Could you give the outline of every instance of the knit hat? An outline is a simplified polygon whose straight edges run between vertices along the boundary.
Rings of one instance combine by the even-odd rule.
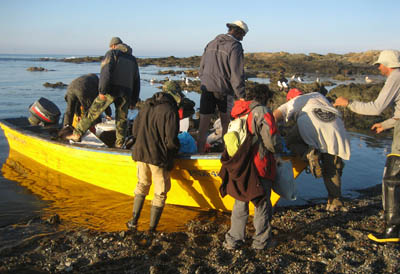
[[[169,81],[165,82],[162,88],[163,91],[169,94],[174,98],[178,105],[179,105],[181,101],[183,96],[181,92],[181,88],[179,84],[175,81]]]
[[[240,20],[236,20],[238,21],[235,21],[231,23],[227,23],[226,25],[229,29],[229,27],[237,27],[241,28],[247,35],[248,30],[249,31],[248,27],[246,23]]]
[[[396,68],[400,67],[400,52],[396,50],[383,50],[380,54],[378,59],[375,63],[374,61],[374,65],[379,64],[381,64],[389,68]]]
[[[291,89],[290,89],[287,94],[287,101],[288,101],[298,96],[303,94],[299,89],[295,88]]]
[[[115,45],[123,43],[121,39],[118,37],[112,37],[112,38],[109,45],[111,47],[113,45]]]

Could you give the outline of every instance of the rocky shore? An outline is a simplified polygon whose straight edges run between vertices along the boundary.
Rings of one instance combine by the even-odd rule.
[[[371,65],[378,57],[380,51],[372,50],[358,53],[336,54],[331,53],[323,55],[315,53],[305,54],[292,54],[285,52],[265,53],[245,53],[245,71],[248,78],[256,77],[261,78],[268,78],[270,82],[269,87],[275,94],[271,102],[270,108],[274,109],[286,101],[286,93],[278,87],[277,81],[283,79],[287,81],[289,88],[299,88],[305,93],[330,89],[328,97],[332,102],[339,96],[344,96],[351,100],[374,101],[383,85],[383,78],[378,78],[379,70]],[[160,58],[137,58],[140,66],[153,65],[164,68],[177,67],[183,69],[173,70],[160,70],[159,75],[171,76],[184,75],[195,79],[198,75],[198,69],[201,56],[196,56],[181,58],[172,56]],[[374,123],[383,121],[392,116],[393,110],[389,108],[378,116],[362,116],[351,112],[347,109],[342,109],[343,119],[348,130],[359,131],[371,135],[370,128]],[[42,61],[56,61],[80,63],[85,62],[101,62],[102,56],[96,57],[69,58],[59,59],[42,59]],[[191,79],[187,83],[183,81],[178,81],[183,90],[200,93],[200,81]],[[370,83],[353,83],[336,85],[335,81],[353,80],[356,76],[360,79],[373,75],[377,78]],[[316,79],[322,77],[330,79],[323,82],[316,82],[308,83],[297,81],[297,78],[309,75]],[[247,88],[257,83],[249,80],[245,82]],[[50,87],[66,87],[57,83],[46,85]],[[156,81],[161,85],[166,79]],[[293,75],[297,77],[292,79]]]
[[[367,239],[368,233],[382,231],[381,185],[375,187],[362,190],[358,199],[344,200],[349,212],[328,213],[324,209],[324,204],[313,204],[302,206],[277,207],[273,216],[273,238],[276,242],[274,247],[261,251],[251,250],[251,236],[254,231],[251,220],[246,228],[249,236],[244,246],[235,251],[225,250],[221,245],[229,226],[229,214],[212,211],[206,212],[187,222],[184,229],[174,232],[159,232],[152,234],[142,231],[126,231],[104,232],[83,228],[70,228],[63,226],[63,220],[56,215],[46,220],[38,218],[23,224],[17,224],[0,228],[0,273],[7,273],[327,273],[398,273],[400,269],[400,244],[377,244]]]

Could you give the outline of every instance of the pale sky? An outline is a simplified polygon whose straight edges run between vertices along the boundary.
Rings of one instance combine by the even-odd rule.
[[[292,53],[338,53],[359,52],[369,50],[400,49],[399,21],[400,0],[315,0],[258,1],[214,0],[190,1],[166,0],[162,1],[140,0],[99,1],[89,0],[0,0],[0,53],[50,54],[103,55],[108,49],[108,44],[112,36],[118,36],[127,44],[133,48],[133,54],[137,56],[175,56],[180,57],[201,55],[206,44],[217,35],[227,31],[226,23],[243,19],[248,25],[250,30],[242,42],[245,52],[275,52],[284,51]]]

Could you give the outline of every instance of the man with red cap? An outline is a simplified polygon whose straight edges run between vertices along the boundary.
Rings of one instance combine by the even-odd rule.
[[[300,90],[293,88],[287,94],[287,102],[273,112],[276,122],[282,121],[287,122],[294,119],[296,125],[288,136],[287,143],[290,150],[297,155],[301,156],[304,160],[308,160],[311,172],[316,178],[323,177],[324,183],[328,192],[328,199],[326,210],[331,212],[340,210],[344,211],[346,210],[341,200],[341,176],[344,165],[342,159],[346,160],[350,160],[350,143],[339,111],[333,107],[329,101],[322,94],[315,92],[304,94]]]

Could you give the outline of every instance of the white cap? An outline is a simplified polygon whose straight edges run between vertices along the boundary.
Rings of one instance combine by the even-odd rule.
[[[235,21],[231,23],[226,23],[227,27],[230,27],[235,26],[240,28],[247,34],[248,30],[249,31],[248,27],[246,23],[240,20],[236,20],[238,21]]]
[[[400,67],[400,52],[396,50],[383,50],[380,54],[378,60],[373,64],[381,64],[389,68],[396,68]]]

